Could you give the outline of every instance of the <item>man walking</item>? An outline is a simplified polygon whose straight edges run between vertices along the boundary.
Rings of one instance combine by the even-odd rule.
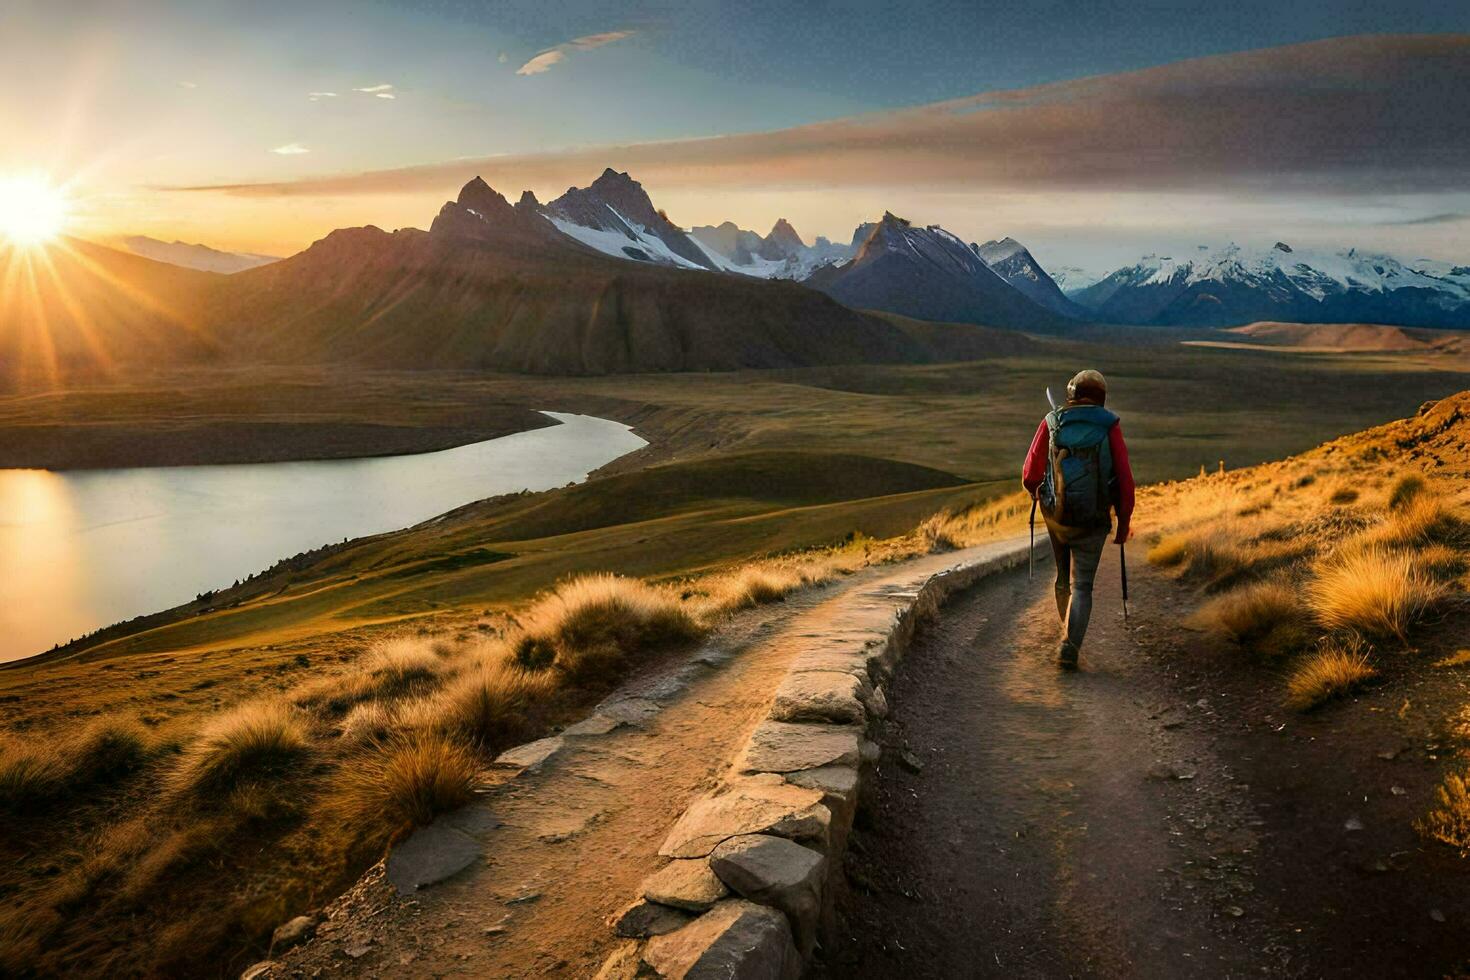
[[[1022,471],[1023,484],[1043,511],[1057,568],[1055,594],[1063,635],[1057,655],[1062,669],[1075,669],[1090,616],[1095,574],[1112,525],[1112,511],[1117,513],[1117,530],[1112,540],[1120,545],[1127,540],[1134,503],[1135,487],[1118,416],[1104,408],[1107,382],[1098,371],[1084,369],[1068,382],[1066,404],[1049,412],[1036,431]]]

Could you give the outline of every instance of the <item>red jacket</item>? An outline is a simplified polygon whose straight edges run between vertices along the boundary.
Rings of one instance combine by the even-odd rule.
[[[1120,542],[1126,540],[1135,502],[1135,484],[1120,423],[1113,426],[1108,434],[1114,471],[1117,479],[1118,495],[1114,502],[1118,523],[1115,540]],[[1034,496],[1045,477],[1048,460],[1049,438],[1048,427],[1044,418],[1038,428],[1029,449],[1022,471],[1023,486]]]

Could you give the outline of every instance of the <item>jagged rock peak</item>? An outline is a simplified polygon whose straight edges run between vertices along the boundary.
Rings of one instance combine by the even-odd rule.
[[[516,205],[517,209],[527,209],[536,210],[541,207],[540,203],[536,196],[530,189],[524,190]]]
[[[1283,252],[1284,253],[1292,253],[1293,249],[1285,243],[1278,240],[1273,247],[1274,250]]]
[[[483,217],[489,217],[498,212],[508,211],[511,206],[505,198],[491,187],[481,177],[476,176],[461,189],[457,202],[460,206],[471,210]]]
[[[907,219],[901,218],[886,210],[879,224],[906,228],[911,226],[911,222]]]
[[[805,248],[805,243],[788,220],[783,217],[777,220],[766,237],[767,241],[777,242],[791,248]]]

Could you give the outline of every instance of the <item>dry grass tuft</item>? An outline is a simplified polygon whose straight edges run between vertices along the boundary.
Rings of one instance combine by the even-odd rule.
[[[355,745],[384,740],[392,735],[399,723],[397,713],[388,705],[381,701],[368,701],[355,706],[342,720],[339,733],[344,743]]]
[[[136,720],[125,716],[99,718],[72,738],[44,742],[14,738],[0,742],[0,810],[18,810],[24,807],[41,805],[73,792],[126,777],[141,767],[153,751],[152,737]]]
[[[1305,606],[1298,588],[1286,581],[1274,580],[1245,585],[1216,597],[1201,608],[1195,617],[1199,622],[1224,634],[1239,643],[1261,653],[1280,655],[1301,647],[1307,642],[1309,635]]]
[[[187,747],[170,779],[173,790],[203,795],[227,793],[249,781],[269,780],[288,773],[308,755],[312,746],[306,726],[298,713],[286,704],[271,700],[246,704],[210,720]]]
[[[375,699],[413,696],[427,693],[439,685],[452,668],[450,662],[436,650],[438,643],[422,638],[398,638],[382,642],[342,673],[316,679],[299,686],[289,696],[297,706],[319,710],[329,715],[340,715],[361,703]]]
[[[473,744],[493,749],[503,747],[538,733],[538,717],[558,688],[558,675],[545,671],[526,670],[515,663],[501,660],[466,672],[433,697],[405,706],[400,716],[405,727],[435,731],[459,737]]]
[[[1406,641],[1408,629],[1444,595],[1444,587],[1425,574],[1410,554],[1374,546],[1345,551],[1320,567],[1314,580],[1308,586],[1309,601],[1318,620],[1329,629],[1349,630],[1368,636]]]
[[[1436,805],[1416,825],[1416,829],[1424,836],[1458,849],[1462,856],[1470,855],[1470,782],[1463,776],[1452,773],[1447,775],[1436,793]]]
[[[1162,536],[1146,553],[1146,560],[1153,564],[1163,567],[1179,567],[1191,556],[1191,537],[1181,532]]]
[[[517,661],[526,669],[556,668],[576,681],[605,683],[617,679],[634,656],[651,649],[700,637],[705,629],[676,596],[635,579],[603,574],[580,577],[562,585],[534,605],[523,620],[523,634],[513,645]]]
[[[59,754],[51,747],[13,739],[0,744],[0,810],[15,811],[48,801],[60,793],[65,783],[66,772]]]
[[[469,803],[480,767],[471,749],[441,732],[423,731],[395,737],[375,746],[345,769],[334,794],[349,824],[367,836],[389,836],[401,830],[427,824],[439,815]]]
[[[1388,505],[1390,509],[1396,510],[1420,496],[1426,488],[1426,482],[1420,475],[1409,474],[1401,477],[1395,482],[1389,494]]]
[[[1309,655],[1295,668],[1288,681],[1288,704],[1297,710],[1304,711],[1309,710],[1333,698],[1341,696],[1355,689],[1376,674],[1365,650],[1355,644],[1347,647],[1329,646]]]

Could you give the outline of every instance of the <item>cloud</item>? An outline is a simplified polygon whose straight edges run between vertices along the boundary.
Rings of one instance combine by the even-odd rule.
[[[497,59],[496,59],[498,63],[503,64],[507,63],[509,59],[506,52],[503,51],[498,54]]]
[[[388,83],[383,83],[371,86],[354,88],[353,91],[365,94],[368,94],[380,99],[393,100],[397,97],[394,91],[395,85]]]
[[[190,81],[178,81],[178,87],[189,90],[197,89],[198,86],[196,82]]]
[[[1412,226],[1456,223],[1470,220],[1470,214],[1455,212],[1445,212],[1419,217],[1383,222],[1387,225],[1402,226]]]
[[[629,38],[637,32],[630,30],[618,30],[579,37],[539,52],[517,69],[516,74],[526,76],[543,73],[564,60],[567,55],[575,51],[589,50]]]
[[[308,93],[309,101],[320,101],[321,99],[334,98],[338,97],[338,93],[327,91],[316,91]]]
[[[507,189],[575,184],[611,165],[670,190],[756,187],[924,190],[938,192],[1051,192],[1060,190],[1288,194],[1426,193],[1463,190],[1470,149],[1470,123],[1448,107],[1470,103],[1470,35],[1361,36],[1192,60],[1139,71],[993,93],[768,132],[598,147],[270,183],[214,185],[192,189],[261,196],[409,192],[451,189],[477,173]]]
[[[305,154],[311,152],[308,148],[298,142],[292,142],[274,148],[269,151],[271,153],[284,156]]]

